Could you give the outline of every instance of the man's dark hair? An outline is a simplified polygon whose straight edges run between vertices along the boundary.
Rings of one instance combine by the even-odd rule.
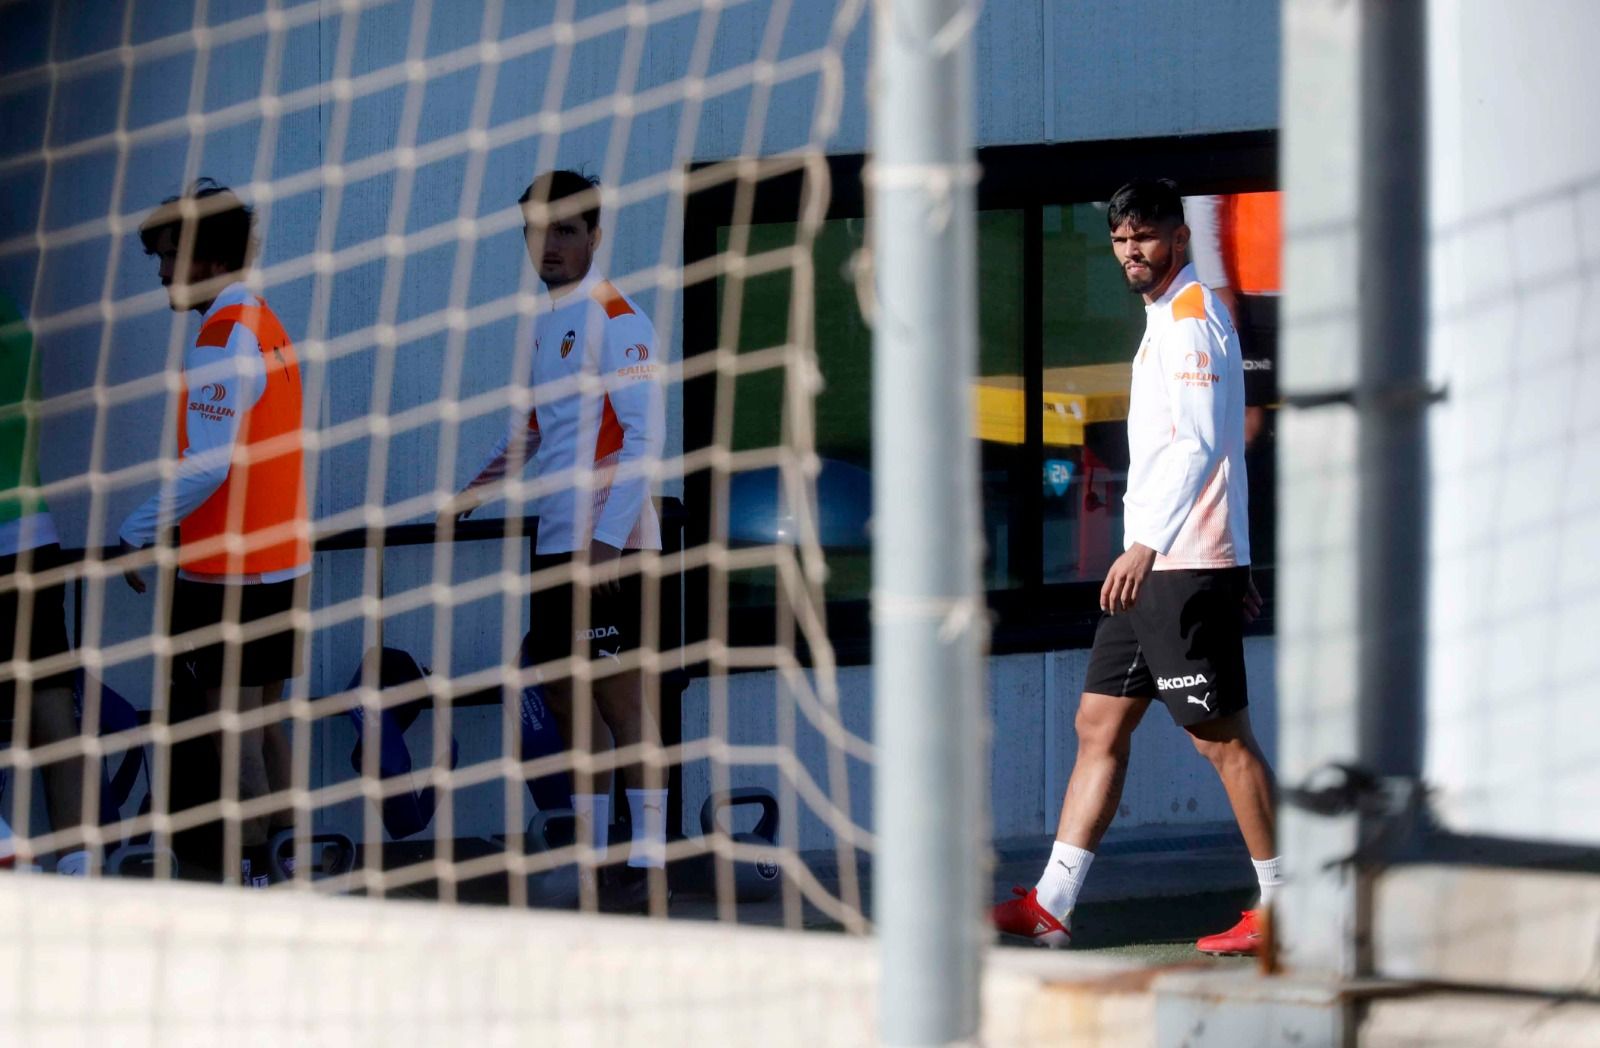
[[[520,205],[546,209],[547,221],[553,221],[581,214],[591,231],[600,225],[600,179],[573,170],[557,169],[540,175],[532,181],[518,200]],[[569,205],[558,207],[553,205],[565,200],[570,200]]]
[[[1109,229],[1115,231],[1125,223],[1157,225],[1169,222],[1181,225],[1185,220],[1182,198],[1175,181],[1164,179],[1136,179],[1116,191],[1109,203],[1107,214]]]
[[[253,253],[253,235],[254,213],[227,187],[210,178],[200,178],[195,181],[185,193],[165,199],[140,227],[139,236],[147,254],[155,254],[157,241],[162,233],[170,230],[181,246],[185,230],[192,232],[193,240],[191,251],[193,259],[221,263],[234,272],[245,270]]]

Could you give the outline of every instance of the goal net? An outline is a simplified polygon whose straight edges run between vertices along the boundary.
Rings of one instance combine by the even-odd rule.
[[[866,597],[866,446],[818,439],[818,331],[870,345],[856,297],[861,224],[829,221],[830,155],[865,149],[863,0],[646,0],[75,3],[1,2],[0,329],[4,662],[4,859],[27,898],[60,899],[66,873],[263,887],[263,914],[322,913],[305,893],[424,898],[583,914],[612,910],[678,918],[860,932],[871,747],[864,704],[840,698],[825,600]],[[255,909],[175,887],[101,896],[112,907],[220,908],[247,926]],[[81,934],[34,919],[18,948],[22,966]],[[226,944],[192,928],[198,958]]]

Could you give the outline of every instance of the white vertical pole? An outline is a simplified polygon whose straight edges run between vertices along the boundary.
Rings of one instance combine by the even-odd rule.
[[[1316,788],[1338,781],[1324,766],[1347,763],[1381,776],[1416,777],[1421,763],[1426,544],[1425,347],[1427,304],[1425,0],[1286,0],[1287,83],[1285,140],[1288,222],[1284,386],[1291,403],[1328,399],[1312,410],[1292,412],[1282,425],[1280,505],[1285,524],[1280,565],[1280,770],[1287,785]],[[1357,846],[1382,826],[1382,818],[1356,810],[1310,811],[1290,805],[1283,812],[1282,839],[1292,878],[1282,903],[1281,940],[1287,965],[1301,973],[1340,977],[1371,975],[1373,857],[1356,858]]]
[[[975,239],[971,48],[975,4],[961,0],[879,0],[876,10],[872,198],[877,299],[874,310],[874,680],[877,749],[873,914],[881,941],[880,1038],[890,1045],[935,1045],[969,1041],[978,1028],[981,848],[987,836],[982,660],[986,624],[980,586],[978,463],[971,428],[971,384],[976,362]]]
[[[1283,0],[1284,82],[1281,160],[1285,207],[1284,282],[1280,378],[1288,400],[1356,387],[1359,377],[1359,291],[1357,270],[1360,168],[1360,6],[1335,0]],[[1354,761],[1359,747],[1360,700],[1356,672],[1359,620],[1357,485],[1359,433],[1353,411],[1343,406],[1286,410],[1279,421],[1279,544],[1277,602],[1280,781],[1298,787],[1329,763]],[[1355,975],[1358,884],[1345,859],[1356,850],[1360,827],[1354,814],[1331,817],[1283,804],[1278,834],[1290,877],[1277,908],[1277,937],[1286,969],[1332,980]]]

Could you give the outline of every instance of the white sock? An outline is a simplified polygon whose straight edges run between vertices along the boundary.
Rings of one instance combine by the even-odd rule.
[[[661,868],[665,866],[667,790],[663,789],[627,789],[632,825],[632,836],[628,865],[637,868]]]
[[[1041,906],[1064,923],[1075,906],[1078,895],[1094,858],[1094,853],[1056,840],[1053,846],[1049,862],[1037,885],[1038,899]]]
[[[1251,859],[1257,875],[1260,891],[1259,908],[1264,910],[1270,907],[1284,882],[1281,866],[1281,856],[1262,861]]]
[[[571,805],[576,817],[575,842],[582,842],[587,838],[586,843],[597,852],[604,852],[609,843],[610,801],[609,794],[571,794]]]

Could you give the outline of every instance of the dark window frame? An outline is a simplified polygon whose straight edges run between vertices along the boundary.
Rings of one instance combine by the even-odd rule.
[[[1155,174],[1175,178],[1187,194],[1225,194],[1272,190],[1278,187],[1278,132],[1265,130],[1205,135],[987,147],[978,151],[982,174],[977,190],[978,210],[1023,210],[1023,403],[1043,402],[1043,208],[1105,199],[1135,174]],[[1089,646],[1098,616],[1099,582],[1043,584],[1043,411],[1025,413],[1024,445],[1009,472],[1010,499],[1028,525],[1010,528],[1009,559],[1022,583],[1014,588],[987,592],[992,624],[990,653],[1041,652]],[[826,220],[866,217],[867,201],[862,176],[867,157],[850,153],[807,163],[796,160],[756,165],[761,174],[710,180],[687,196],[684,215],[684,270],[716,256],[718,230],[740,218],[753,223],[797,221],[809,192],[827,186]],[[719,323],[715,277],[688,282],[683,290],[683,349],[685,362],[717,347]],[[827,603],[828,631],[839,664],[857,665],[871,662],[868,600],[838,600]],[[718,382],[715,373],[689,378],[683,385],[683,448],[687,455],[711,445]],[[708,469],[685,476],[686,548],[711,541],[713,478]],[[686,594],[690,643],[702,639],[712,611],[711,587],[726,584],[715,567],[691,571]],[[772,644],[771,615],[727,616],[727,640],[734,645]],[[1273,570],[1264,567],[1254,572],[1269,609],[1248,631],[1255,635],[1272,633]],[[690,175],[711,175],[713,165],[694,165]]]

